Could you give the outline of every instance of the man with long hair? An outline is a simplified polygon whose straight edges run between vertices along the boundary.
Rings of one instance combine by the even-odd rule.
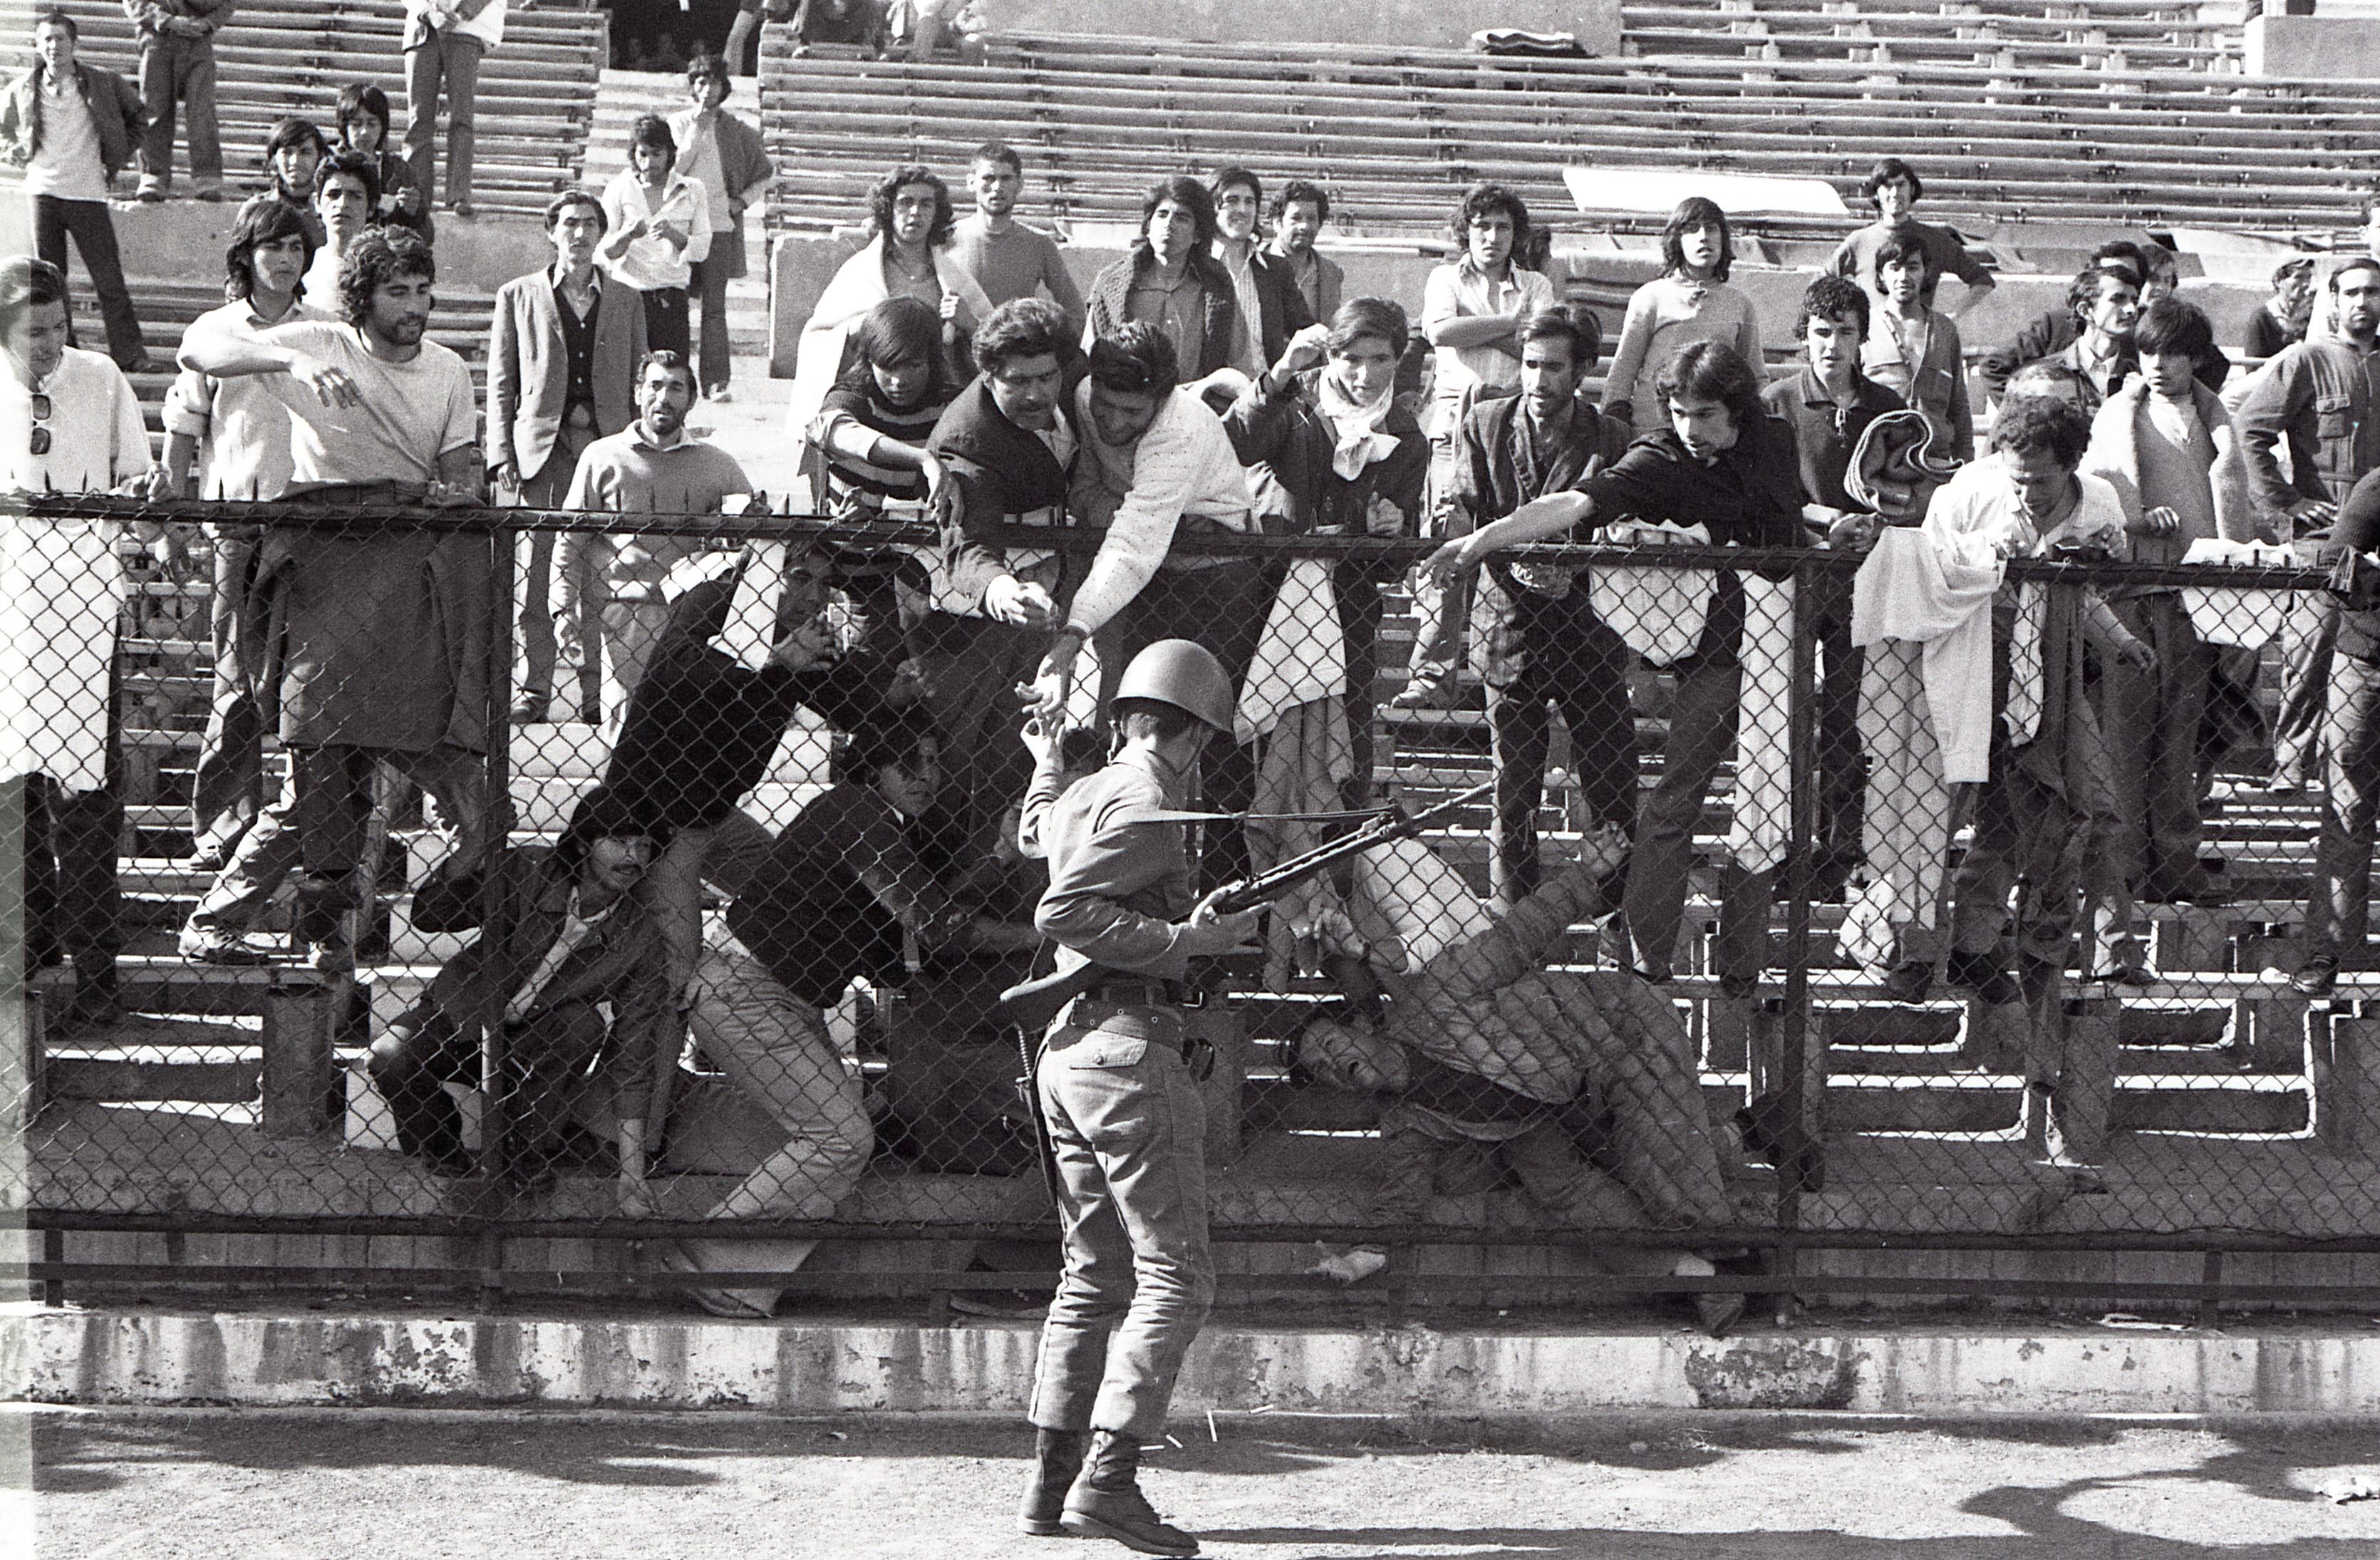
[[[257,963],[270,956],[242,939],[285,876],[298,869],[298,926],[317,969],[346,969],[355,957],[338,913],[354,906],[374,764],[384,762],[412,776],[436,799],[454,848],[441,870],[455,874],[478,867],[483,849],[490,573],[483,537],[396,527],[273,530],[261,543],[256,582],[273,631],[260,675],[293,765],[290,795],[257,821],[184,926],[182,953],[203,962]],[[339,279],[339,322],[286,323],[249,335],[224,329],[195,332],[181,345],[182,367],[220,379],[255,378],[292,413],[290,501],[305,505],[476,506],[484,493],[475,401],[468,368],[454,351],[425,337],[437,274],[431,250],[411,232],[369,229],[347,250]]]

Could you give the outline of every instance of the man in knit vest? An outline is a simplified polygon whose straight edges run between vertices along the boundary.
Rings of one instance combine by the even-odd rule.
[[[751,494],[752,485],[732,456],[686,432],[684,422],[697,393],[694,371],[682,353],[662,350],[648,353],[638,372],[637,420],[617,433],[592,442],[582,454],[563,507],[572,510],[667,515],[720,513],[731,495]],[[662,587],[671,567],[703,545],[697,537],[571,532],[555,548],[556,619],[589,621],[576,598],[582,566],[592,583],[601,651],[601,709],[604,726],[616,734],[630,696],[670,615]]]

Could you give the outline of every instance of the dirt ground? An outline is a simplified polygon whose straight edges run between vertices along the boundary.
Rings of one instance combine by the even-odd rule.
[[[1980,1420],[1923,1422],[1873,1418],[1697,1414],[1528,1425],[1232,1417],[1175,1424],[1176,1446],[1151,1455],[1145,1485],[1168,1515],[1203,1535],[1208,1554],[1260,1557],[1596,1557],[1599,1560],[2372,1560],[2380,1554],[2380,1500],[2333,1498],[2380,1481],[2380,1426],[2271,1420],[2235,1422]],[[505,1560],[750,1560],[762,1555],[995,1560],[1126,1554],[1114,1545],[1017,1537],[1008,1525],[1029,1438],[1019,1426],[977,1420],[375,1410],[94,1410],[12,1408],[0,1420],[12,1476],[3,1536],[30,1532],[37,1560],[428,1560],[500,1555]]]

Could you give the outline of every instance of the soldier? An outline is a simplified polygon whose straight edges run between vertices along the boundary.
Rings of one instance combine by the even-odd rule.
[[[1118,747],[1106,767],[1062,790],[1063,762],[1055,732],[1026,728],[1037,765],[1020,824],[1026,852],[1047,854],[1050,884],[1036,912],[1036,928],[1061,945],[1060,970],[1092,963],[1114,973],[1062,1008],[1043,1042],[1035,1083],[1055,1164],[1064,1270],[1045,1322],[1029,1418],[1036,1429],[1036,1460],[1019,1517],[1025,1533],[1109,1537],[1148,1554],[1195,1555],[1196,1539],[1163,1522],[1136,1487],[1141,1445],[1162,1434],[1174,1381],[1213,1298],[1203,1157],[1206,1113],[1197,1083],[1213,1058],[1203,1042],[1188,1035],[1183,1014],[1189,959],[1229,953],[1254,934],[1257,912],[1222,913],[1212,894],[1192,908],[1192,871],[1181,825],[1145,816],[1183,807],[1200,750],[1232,725],[1232,682],[1211,653],[1187,640],[1166,640],[1145,648],[1123,672],[1111,710]]]

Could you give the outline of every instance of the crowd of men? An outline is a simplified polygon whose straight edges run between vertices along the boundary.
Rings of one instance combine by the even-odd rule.
[[[730,67],[716,55],[686,67],[689,107],[638,120],[615,181],[552,199],[549,264],[504,284],[492,318],[484,408],[461,358],[428,335],[437,274],[423,104],[443,79],[456,103],[443,206],[468,214],[470,82],[503,4],[416,6],[415,110],[398,157],[385,96],[367,83],[340,94],[336,144],[304,120],[280,126],[224,254],[225,302],[186,331],[153,452],[125,370],[142,364],[108,228],[105,181],[139,116],[59,12],[36,25],[40,63],[0,101],[0,132],[34,189],[42,257],[0,265],[18,488],[277,501],[293,523],[212,525],[212,711],[194,783],[195,864],[210,873],[180,952],[208,965],[285,957],[258,931],[285,884],[318,969],[352,969],[380,775],[419,786],[447,845],[414,890],[422,929],[482,932],[372,1050],[404,1149],[442,1171],[466,1163],[448,1084],[477,1078],[480,1034],[500,1012],[513,1100],[503,1156],[532,1177],[575,1132],[608,1143],[622,1208],[653,1207],[648,1168],[666,1130],[671,1159],[742,1172],[713,1213],[824,1217],[877,1145],[829,1012],[854,982],[928,985],[966,959],[1024,960],[1047,938],[1101,977],[1060,1015],[1038,1091],[1067,1232],[1034,1422],[1048,1433],[1024,1520],[1188,1554],[1132,1486],[1212,1283],[1202,1218],[1196,957],[1259,932],[1208,892],[1292,854],[1374,794],[1375,701],[1389,592],[1405,571],[1331,538],[1437,542],[1411,578],[1420,618],[1410,684],[1393,704],[1450,703],[1466,661],[1484,681],[1494,772],[1491,896],[1500,920],[1408,860],[1410,879],[1305,884],[1270,918],[1275,951],[1337,955],[1346,1004],[1298,1038],[1300,1075],[1380,1096],[1406,1136],[1383,1213],[1407,1209],[1444,1154],[1499,1152],[1557,1213],[1597,1205],[1574,1116],[1619,1115],[1620,1183],[1644,1214],[1686,1231],[1730,1216],[1692,1051],[1659,988],[1675,980],[1698,828],[1732,759],[1734,818],[1715,965],[1749,995],[1768,965],[1796,623],[1815,646],[1815,850],[1808,883],[1846,906],[1842,945],[1888,996],[2024,1003],[2038,1042],[2027,1065],[2056,1124],[2050,1157],[2086,1175],[2104,1113],[2085,1108],[2107,1062],[2068,1045],[2064,993],[2074,977],[2138,989],[2155,981],[2140,907],[2225,895],[2203,808],[2240,733],[2215,717],[2255,708],[2256,646],[2283,643],[2274,791],[2319,787],[2325,811],[2292,980],[2315,996],[2363,960],[2380,742],[2380,253],[2283,264],[2242,344],[2252,370],[2221,351],[2169,253],[2110,241],[2074,276],[2065,305],[1985,359],[1986,401],[1971,400],[1961,321],[1993,283],[1952,233],[1917,221],[1918,173],[1896,158],[1866,186],[1876,216],[1806,286],[1790,339],[1799,359],[1780,378],[1727,212],[1684,201],[1606,362],[1604,329],[1532,263],[1546,238],[1518,193],[1481,183],[1450,213],[1449,257],[1416,302],[1353,295],[1316,241],[1331,201],[1240,167],[1157,181],[1129,252],[1078,288],[1059,245],[1017,217],[1025,168],[998,142],[975,154],[965,184],[893,168],[870,195],[868,242],[836,274],[801,335],[786,446],[803,452],[798,508],[866,531],[793,530],[726,548],[682,518],[767,511],[727,452],[687,431],[696,404],[730,398],[725,284],[744,269],[742,214],[772,176],[756,132],[722,111]],[[109,670],[123,586],[116,527],[43,520],[27,527],[11,592],[19,754],[5,803],[27,838],[28,966],[76,965],[78,1018],[113,1013],[120,821],[111,776]],[[602,758],[557,844],[507,847],[486,793],[498,608],[485,537],[395,513],[502,504],[618,518],[523,529],[516,554],[512,721]],[[2262,635],[2218,620],[2238,603],[2166,577],[2009,578],[2027,559],[2317,564],[2330,588],[2257,607]],[[843,734],[828,790],[772,835],[744,810],[799,710]],[[687,1040],[782,1146],[737,1160],[728,1131],[681,1124]],[[157,80],[205,100],[204,44],[230,0],[130,7],[154,14]],[[687,1272],[790,1273],[808,1246],[685,1240],[662,1260]],[[1583,859],[1549,869],[1537,835],[1560,724]],[[72,347],[71,235],[106,326],[107,355]],[[1559,932],[1579,915],[1602,923],[1601,971],[1548,970]],[[1659,674],[1658,777],[1640,788],[1640,697]],[[703,1305],[766,1315],[775,1288],[699,1286]],[[1555,564],[1526,543],[1593,542],[1628,561]],[[1064,732],[1112,745],[1097,775]],[[263,739],[277,734],[289,775],[274,789]]]

